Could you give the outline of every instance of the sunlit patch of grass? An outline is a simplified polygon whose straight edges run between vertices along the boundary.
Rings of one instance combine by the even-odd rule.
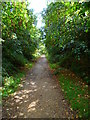
[[[1,90],[0,91],[2,92],[0,92],[2,95],[2,97],[6,97],[13,93],[17,90],[18,87],[21,82],[22,78],[24,77],[26,72],[25,69],[29,69],[32,68],[33,64],[34,63],[29,62],[31,63],[26,64],[25,67],[26,68],[22,68],[24,69],[18,72],[20,73],[14,74],[12,75],[14,76],[4,77],[3,80],[3,86]]]
[[[18,86],[21,81],[21,79],[25,74],[26,73],[23,72],[19,73],[13,77],[14,76],[6,77],[4,79],[4,86],[2,88],[2,97],[6,97],[11,94],[13,93],[17,90]]]
[[[61,74],[60,73],[59,79],[62,90],[64,93],[66,99],[69,100],[70,104],[71,104],[71,108],[74,110],[78,110],[79,117],[84,117],[88,118],[88,113],[89,115],[88,110],[88,101],[89,103],[88,98],[88,89],[87,85],[82,86],[78,83],[75,84],[75,81],[74,81],[67,76],[67,77]]]

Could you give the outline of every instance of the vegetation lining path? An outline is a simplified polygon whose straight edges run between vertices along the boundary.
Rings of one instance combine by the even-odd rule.
[[[42,118],[64,118],[71,117],[72,114],[67,103],[65,101],[63,96],[58,82],[54,79],[53,78],[51,73],[48,67],[48,64],[46,59],[43,55],[36,63],[34,67],[29,71],[28,72],[25,78],[22,83],[20,90],[17,91],[14,95],[9,97],[7,100],[3,100],[3,117],[6,118]]]

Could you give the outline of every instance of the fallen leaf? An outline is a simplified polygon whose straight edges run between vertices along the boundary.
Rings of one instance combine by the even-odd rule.
[[[76,113],[76,118],[78,118],[78,115]]]
[[[74,116],[73,113],[71,119],[74,119]]]
[[[61,90],[64,91],[64,89]]]
[[[71,111],[74,111],[72,110],[74,109],[70,108]]]
[[[80,100],[77,100],[77,102],[80,102]]]

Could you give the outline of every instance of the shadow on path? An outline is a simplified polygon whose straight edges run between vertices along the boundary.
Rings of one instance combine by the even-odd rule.
[[[67,103],[65,101],[61,91],[59,83],[55,80],[53,78],[48,66],[47,60],[46,60],[45,56],[42,56],[36,63],[33,68],[29,71],[28,72],[25,78],[22,82],[20,86],[21,86],[19,90],[18,91],[14,93],[14,95],[9,97],[8,99],[4,100],[3,101],[3,118],[66,118],[71,117],[72,114]]]

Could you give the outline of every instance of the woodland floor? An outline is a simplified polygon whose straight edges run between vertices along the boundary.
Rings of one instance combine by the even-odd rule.
[[[53,78],[53,75],[52,75],[48,65],[48,63],[45,57],[43,56],[40,58],[39,58],[31,70],[27,72],[26,76],[23,79],[21,83],[21,87],[11,96],[6,99],[3,99],[3,112],[2,117],[5,118],[69,118],[67,117],[71,118],[72,114],[73,114],[72,111],[70,111],[68,102],[64,100],[64,97],[60,87],[59,81]]]

